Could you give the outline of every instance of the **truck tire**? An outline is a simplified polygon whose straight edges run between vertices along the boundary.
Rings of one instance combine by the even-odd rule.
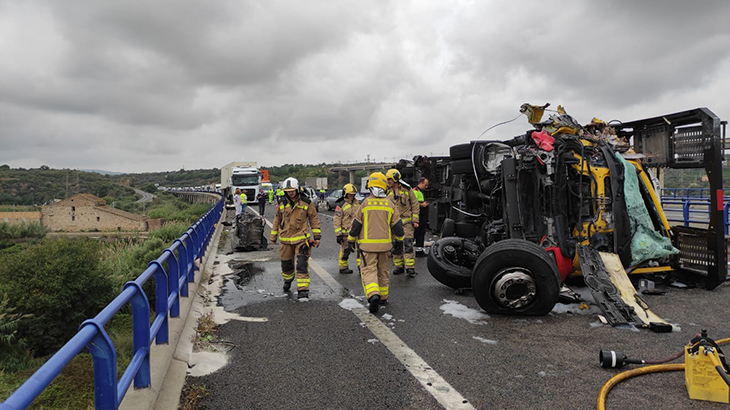
[[[448,237],[439,240],[433,244],[427,259],[427,267],[432,276],[441,283],[454,289],[465,288],[469,288],[471,285],[472,268],[480,253],[480,249],[478,245],[472,241],[455,237]]]
[[[467,159],[471,160],[472,155],[473,143],[467,143],[455,145],[450,147],[450,158],[452,161],[457,160]]]
[[[473,162],[469,159],[461,159],[457,160],[453,160],[451,163],[451,169],[453,174],[457,175],[459,174],[474,175]]]
[[[454,220],[449,218],[445,218],[443,221],[441,231],[441,237],[443,238],[450,237],[454,236],[455,232],[455,222]]]
[[[558,298],[561,282],[555,262],[543,248],[529,241],[517,239],[507,239],[496,243],[488,247],[477,260],[472,276],[472,287],[475,298],[482,309],[489,313],[509,315],[526,315],[535,316],[546,315],[553,309]]]

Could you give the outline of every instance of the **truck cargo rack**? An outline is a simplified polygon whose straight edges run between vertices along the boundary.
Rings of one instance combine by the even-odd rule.
[[[695,109],[662,116],[623,123],[616,127],[617,134],[628,139],[633,138],[633,145],[636,152],[645,156],[643,160],[647,167],[679,169],[696,168],[704,168],[710,185],[711,199],[709,225],[707,229],[688,227],[673,227],[671,233],[673,245],[681,251],[672,264],[678,271],[702,275],[706,289],[713,289],[726,280],[727,274],[723,213],[723,198],[722,165],[725,134],[724,123],[716,115],[706,108]]]

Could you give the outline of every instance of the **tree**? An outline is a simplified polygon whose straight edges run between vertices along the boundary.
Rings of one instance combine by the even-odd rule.
[[[150,182],[143,187],[142,190],[152,194],[157,193],[158,190],[154,183]]]

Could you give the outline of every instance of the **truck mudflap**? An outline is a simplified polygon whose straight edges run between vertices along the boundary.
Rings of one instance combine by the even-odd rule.
[[[673,326],[651,311],[648,305],[637,292],[624,269],[620,258],[617,254],[600,252],[589,246],[577,245],[577,251],[585,282],[591,291],[596,303],[602,311],[609,324],[613,326],[630,324],[642,328],[648,328],[653,331],[660,332],[669,332],[673,330]]]

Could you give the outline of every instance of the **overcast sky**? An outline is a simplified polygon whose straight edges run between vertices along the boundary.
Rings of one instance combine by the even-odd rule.
[[[593,118],[627,121],[706,106],[724,120],[730,119],[730,1],[585,1],[391,0],[387,1],[235,0],[197,1],[178,0],[64,1],[0,0],[0,164],[26,168],[49,167],[141,172],[220,167],[232,161],[257,161],[261,165],[333,162],[394,159],[421,154],[448,154],[449,146],[475,139],[489,126],[517,117],[521,103],[562,105],[583,125]],[[530,129],[524,117],[488,132],[483,139],[507,139]]]

